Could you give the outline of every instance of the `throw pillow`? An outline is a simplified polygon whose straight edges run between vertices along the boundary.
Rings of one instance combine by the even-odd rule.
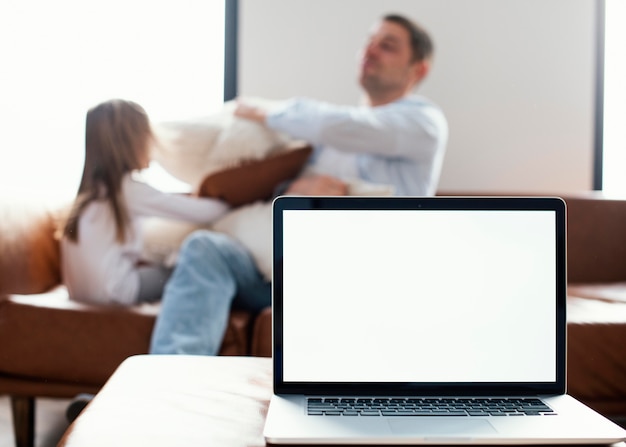
[[[201,182],[199,189],[199,196],[218,198],[225,201],[233,207],[236,207],[261,200],[267,200],[271,198],[277,185],[296,177],[304,166],[313,150],[309,145],[273,155],[263,160],[245,162],[236,167],[228,168],[208,176]]]

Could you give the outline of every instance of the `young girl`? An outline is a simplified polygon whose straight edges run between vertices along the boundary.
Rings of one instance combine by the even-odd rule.
[[[86,121],[85,163],[78,193],[64,228],[61,242],[63,274],[71,299],[85,302],[128,305],[159,299],[166,281],[171,271],[162,266],[146,265],[141,262],[141,218],[152,216],[183,220],[201,224],[209,223],[224,214],[228,208],[226,204],[216,200],[161,192],[135,178],[135,172],[147,167],[150,160],[150,146],[154,140],[148,117],[142,107],[132,102],[121,100],[111,100],[98,105],[88,111]]]

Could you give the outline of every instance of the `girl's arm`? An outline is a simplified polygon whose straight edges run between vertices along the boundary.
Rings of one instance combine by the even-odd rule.
[[[216,199],[195,197],[179,194],[165,193],[145,183],[127,176],[124,180],[123,191],[130,213],[142,216],[160,217],[164,218],[187,221],[200,224],[210,223],[223,215],[229,210],[229,206],[225,203]]]

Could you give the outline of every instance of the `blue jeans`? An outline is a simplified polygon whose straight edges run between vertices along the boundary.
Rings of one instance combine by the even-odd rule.
[[[271,304],[271,285],[258,270],[249,252],[237,241],[223,234],[203,230],[199,230],[189,235],[181,247],[177,265],[165,288],[161,307],[152,336],[150,354],[180,354],[213,355],[218,354],[228,322],[231,307],[257,312]]]

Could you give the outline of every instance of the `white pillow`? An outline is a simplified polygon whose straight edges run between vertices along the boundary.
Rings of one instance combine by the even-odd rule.
[[[249,251],[253,258],[259,270],[267,280],[271,280],[272,274],[272,265],[273,261],[272,256],[272,206],[271,202],[257,202],[252,204],[243,206],[229,213],[213,224],[212,228],[216,231],[225,233],[242,243]]]
[[[246,160],[258,160],[278,151],[294,140],[285,135],[271,130],[265,126],[252,121],[235,117],[233,113],[236,106],[236,101],[230,101],[225,103],[220,112],[212,115],[176,121],[154,123],[153,127],[157,142],[152,149],[153,158],[169,173],[178,179],[191,185],[195,190],[206,175],[237,165]],[[260,105],[269,110],[280,105],[281,101],[271,101],[258,98],[246,99],[246,103]]]
[[[272,225],[271,202],[258,202],[240,207],[228,213],[210,226],[205,226],[157,218],[146,219],[143,228],[143,244],[142,259],[148,262],[172,267],[176,264],[179,248],[186,237],[195,230],[208,229],[224,233],[241,242],[250,252],[258,268],[266,279],[271,280],[272,264]]]
[[[185,238],[192,232],[199,229],[211,229],[208,225],[204,226],[191,223],[160,218],[146,218],[142,224],[142,246],[141,259],[152,264],[158,264],[173,267],[176,263],[178,251]]]

